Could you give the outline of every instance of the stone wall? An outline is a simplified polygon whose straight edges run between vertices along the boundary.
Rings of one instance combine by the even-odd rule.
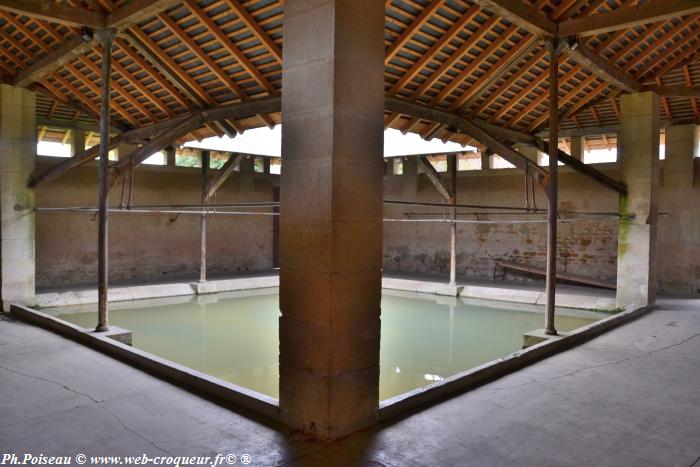
[[[110,216],[110,279],[116,282],[166,280],[197,277],[199,242],[199,217],[193,216],[147,215],[117,213]],[[659,279],[662,291],[699,292],[700,286],[700,187],[666,188],[662,185],[659,202]],[[96,272],[96,225],[87,214],[41,214],[37,215],[36,247],[37,255],[37,284],[40,288],[93,283]],[[546,224],[460,224],[458,231],[458,275],[486,279],[493,277],[494,260],[503,259],[544,267],[546,255]],[[232,217],[210,217],[208,234],[209,272],[213,275],[269,270],[272,266],[272,218]],[[439,274],[447,276],[449,265],[449,223],[385,222],[384,227],[384,272]],[[613,219],[599,219],[560,225],[558,262],[561,270],[615,282],[617,257],[617,222]],[[135,172],[134,204],[198,204],[200,186],[199,169],[176,167],[143,166]],[[458,203],[524,206],[524,175],[513,169],[458,172]],[[75,170],[55,181],[39,187],[36,194],[38,206],[57,206],[96,205],[96,165],[92,164]],[[617,212],[618,194],[563,167],[560,178],[560,209],[572,211]],[[235,173],[218,191],[216,202],[272,201],[272,187],[278,183],[278,175]],[[423,175],[387,175],[385,179],[385,198],[442,202],[436,190]],[[441,212],[430,208],[406,206],[387,206],[384,211],[387,218],[405,218],[405,213]],[[617,164],[599,164],[597,168],[617,178]],[[508,219],[519,220],[527,216],[480,216],[484,220]],[[110,205],[119,204],[120,184],[112,190]],[[55,158],[40,158],[38,171],[56,162]],[[522,273],[508,273],[509,280],[534,280]],[[547,208],[544,193],[537,188],[538,208]],[[695,159],[695,176],[700,172],[700,159]],[[460,216],[474,221],[476,216]]]
[[[700,292],[700,186],[682,189],[661,187],[659,203],[659,282],[662,291],[685,292]],[[513,261],[546,267],[546,223],[458,224],[458,275],[486,279],[492,278],[495,260]],[[449,223],[406,223],[384,223],[384,272],[408,273],[449,274]],[[602,218],[560,225],[558,237],[558,262],[560,270],[615,283],[617,267],[617,220]],[[516,206],[524,206],[524,175],[513,169],[462,172],[458,173],[458,203]],[[617,212],[619,200],[616,193],[567,168],[560,168],[560,211]],[[424,176],[419,174],[417,184],[412,175],[388,175],[385,180],[385,196],[392,199],[415,200],[430,202],[443,202],[436,190]],[[406,218],[405,213],[441,212],[432,208],[404,206],[385,208],[385,217]],[[501,215],[479,216],[478,220],[541,218],[545,216]],[[617,164],[600,164],[596,167],[614,178],[618,176]],[[516,272],[509,272],[505,278],[512,280],[532,280],[537,278]],[[537,188],[538,208],[547,208],[544,192]],[[695,178],[700,171],[700,159],[694,159]],[[460,216],[460,220],[477,220],[477,216]]]
[[[200,216],[192,215],[112,213],[109,219],[109,262],[110,280],[115,282],[171,280],[177,278],[198,278]],[[37,286],[41,288],[94,283],[96,274],[97,223],[86,213],[38,213],[36,217]],[[210,216],[208,223],[208,271],[210,275],[240,273],[272,269],[272,217],[232,216]],[[200,168],[156,166],[141,166],[135,173],[132,201],[135,205],[152,204],[198,204],[200,200]],[[97,164],[90,163],[36,189],[37,206],[97,206]],[[212,203],[271,201],[273,184],[278,179],[277,175],[254,173],[242,175],[236,171],[219,189]],[[114,207],[120,203],[122,185],[121,181],[111,190],[109,204]],[[53,158],[40,158],[37,170],[43,170],[58,161]]]

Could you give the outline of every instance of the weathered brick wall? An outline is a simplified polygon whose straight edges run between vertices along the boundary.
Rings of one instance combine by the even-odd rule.
[[[198,277],[200,217],[193,215],[153,214],[129,214],[113,213],[109,219],[109,280],[116,282],[139,282]],[[97,223],[90,220],[91,215],[83,213],[38,213],[36,217],[36,278],[38,287],[45,287],[95,283],[96,275]],[[268,270],[272,268],[272,217],[210,216],[208,223],[208,272],[213,275]],[[200,200],[200,169],[179,167],[142,166],[135,172],[133,204],[198,204]],[[97,206],[97,166],[93,163],[72,171],[60,178],[37,188],[37,207]],[[247,175],[244,182],[236,172],[219,189],[213,203],[271,201],[273,181],[279,176],[259,173]],[[110,192],[110,206],[119,205],[122,186],[120,182]],[[57,161],[41,158],[37,170],[43,170]]]
[[[683,192],[660,189],[660,211],[666,214],[659,216],[659,282],[662,291],[700,292],[700,187],[696,186]],[[546,262],[546,224],[458,224],[458,274],[467,277],[492,278],[495,260],[508,260],[544,267]],[[617,221],[608,217],[559,225],[557,260],[560,270],[615,283],[617,268]],[[449,274],[449,223],[386,223],[384,234],[384,268],[385,272]],[[458,203],[463,204],[482,204],[516,206],[524,206],[524,183],[522,174],[512,169],[460,172],[458,176]],[[563,167],[560,172],[560,210],[592,212],[618,212],[618,195],[595,182]],[[385,193],[388,198],[434,202],[443,202],[435,189],[424,176],[419,176],[416,192],[412,196],[408,176],[390,175],[385,178]],[[407,212],[437,212],[429,207],[385,207],[385,217],[404,217]],[[501,215],[480,216],[481,220],[541,218],[545,216]],[[596,167],[614,178],[617,174],[616,164],[601,164]],[[515,272],[507,275],[508,280],[533,280],[532,276]],[[546,208],[545,192],[537,188],[537,207]],[[695,162],[696,181],[700,172],[700,163]],[[475,220],[475,216],[459,218]]]
[[[492,221],[504,220],[516,223],[472,224],[458,224],[458,274],[471,277],[488,278],[492,277],[495,260],[507,260],[545,267],[546,256],[546,214],[536,216],[500,214],[473,216],[460,216],[460,219]],[[386,223],[385,227],[384,266],[386,271],[395,272],[447,274],[449,270],[449,223]],[[558,261],[562,270],[601,279],[614,280],[616,269],[617,239],[617,222],[613,219],[601,218],[560,225],[558,240]],[[524,176],[512,169],[484,171],[460,172],[458,176],[458,204],[524,206]],[[596,186],[580,176],[563,170],[560,179],[560,210],[576,211],[617,212],[617,195],[613,192]],[[408,200],[411,196],[401,186],[408,182],[404,176],[387,176],[385,191],[388,197]],[[442,202],[434,187],[421,176],[416,197],[417,201]],[[437,212],[432,207],[386,207],[385,216],[405,217],[405,213]],[[539,209],[546,209],[546,197],[541,189],[537,188],[536,198]],[[527,275],[509,273],[508,278],[530,280]],[[527,220],[540,220],[540,223],[523,223]],[[497,213],[497,210],[487,209],[483,212]],[[477,211],[472,209],[460,209],[460,211]]]
[[[147,281],[196,276],[198,271],[199,219],[195,216],[181,216],[173,222],[173,215],[115,215],[110,216],[110,276],[113,281]],[[87,214],[38,214],[36,223],[37,283],[39,287],[93,283],[96,273],[96,225]],[[659,279],[662,291],[700,292],[700,186],[695,187],[685,190],[661,190],[659,208],[664,215],[659,216]],[[502,259],[544,267],[546,255],[546,226],[545,222],[532,224],[458,224],[458,275],[487,279],[492,277],[495,260]],[[272,219],[244,217],[211,217],[209,224],[209,270],[211,274],[229,274],[270,269],[272,265]],[[384,270],[388,272],[449,274],[449,224],[388,222],[384,226]],[[558,262],[561,270],[614,282],[616,277],[617,223],[615,219],[598,219],[560,225],[558,239]],[[198,204],[200,186],[199,169],[156,167],[142,167],[136,173],[134,199],[135,204]],[[458,203],[524,206],[524,176],[514,169],[459,172]],[[618,207],[618,194],[564,167],[560,176],[560,210],[616,213]],[[37,206],[58,206],[95,205],[97,194],[95,164],[74,170],[56,181],[38,187]],[[217,202],[267,201],[272,199],[272,185],[278,182],[276,175],[255,174],[251,183],[243,183],[234,175],[217,193]],[[385,179],[385,198],[442,202],[438,193],[425,177],[419,176],[416,194],[407,176],[388,175]],[[431,208],[404,206],[386,206],[385,218],[405,218],[405,213],[441,212]],[[531,216],[491,215],[479,217],[483,220],[522,220]],[[617,169],[613,163],[597,167],[615,178]],[[120,185],[111,191],[111,205],[119,203]],[[537,202],[539,208],[547,208],[544,194],[538,187]],[[532,280],[528,275],[509,272],[507,279]],[[39,170],[56,161],[39,160]],[[700,159],[695,164],[696,180],[700,180]],[[476,220],[473,215],[461,219]]]

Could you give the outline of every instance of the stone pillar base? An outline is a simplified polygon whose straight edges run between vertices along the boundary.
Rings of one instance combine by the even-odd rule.
[[[525,333],[523,336],[523,343],[522,348],[525,349],[545,341],[554,340],[558,340],[562,338],[567,336],[569,334],[560,332],[556,335],[550,335],[546,334],[545,329],[541,328]]]

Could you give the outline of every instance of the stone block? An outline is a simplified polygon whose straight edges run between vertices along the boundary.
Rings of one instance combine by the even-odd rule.
[[[523,335],[523,343],[522,348],[525,349],[543,342],[551,340],[558,340],[563,338],[567,336],[567,333],[560,332],[556,335],[549,335],[545,333],[545,329],[541,328],[528,332]]]
[[[378,420],[378,388],[379,366],[356,372],[351,372],[338,376],[330,376],[322,372],[310,371],[289,366],[280,365],[280,387],[304,388],[304,391],[280,391],[280,418],[288,424],[322,439],[335,439],[373,424]]]
[[[90,333],[96,336],[100,336],[107,337],[114,340],[127,345],[131,346],[133,341],[133,337],[132,332],[118,327],[111,325],[109,330],[104,332],[98,332],[94,330]]]
[[[190,284],[192,288],[196,294],[211,294],[219,292],[217,284],[214,280],[213,282],[195,282]]]

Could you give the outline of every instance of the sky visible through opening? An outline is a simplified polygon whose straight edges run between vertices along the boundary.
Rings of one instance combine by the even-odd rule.
[[[234,152],[281,157],[281,125],[276,125],[273,130],[266,127],[248,130],[234,138],[224,137],[220,138],[216,137],[204,139],[200,142],[194,141],[185,144],[185,147],[189,147]],[[389,129],[384,131],[384,157],[401,155],[424,154],[473,150],[474,148],[451,142],[443,143],[438,139],[427,141],[416,134],[410,133],[403,135],[399,130]]]

